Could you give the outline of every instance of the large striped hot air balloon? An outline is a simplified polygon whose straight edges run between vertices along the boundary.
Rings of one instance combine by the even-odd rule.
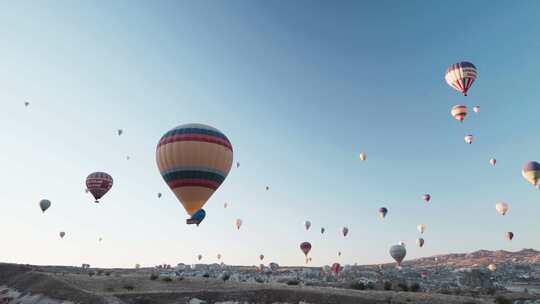
[[[100,199],[112,188],[113,184],[113,178],[108,174],[104,172],[95,172],[87,176],[86,182],[86,186],[89,192],[93,195],[95,199],[95,203],[99,203],[99,199]]]
[[[469,89],[477,78],[477,70],[473,63],[463,61],[452,65],[446,70],[445,79],[448,84],[449,85],[466,96]]]
[[[467,114],[467,107],[464,105],[456,105],[452,107],[451,112],[452,117],[461,122],[464,120]]]
[[[157,145],[156,154],[156,159],[161,175],[182,204],[188,214],[192,215],[203,207],[208,200],[224,181],[231,169],[233,158],[233,148],[227,137],[217,129],[203,124],[186,124],[177,127],[165,133]],[[187,224],[199,224],[195,219],[188,219]]]
[[[530,161],[525,164],[522,170],[522,176],[530,183],[534,185],[537,185],[540,178],[540,165],[538,162],[534,161]]]

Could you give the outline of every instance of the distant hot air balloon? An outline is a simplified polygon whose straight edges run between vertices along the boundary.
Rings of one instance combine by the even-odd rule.
[[[126,160],[128,160],[129,161],[131,157],[128,155],[126,156]]]
[[[491,272],[495,272],[497,270],[497,266],[494,264],[490,264],[487,266],[488,270],[490,270]]]
[[[233,150],[231,143],[225,135],[213,127],[201,124],[186,124],[177,127],[165,133],[158,143],[156,150],[156,159],[158,167],[163,178],[182,204],[189,215],[193,215],[197,211],[201,209],[226,178],[232,166]],[[196,223],[187,219],[187,224]]]
[[[98,240],[100,243],[102,241],[102,237],[99,237]]]
[[[321,234],[324,234],[325,230],[324,226],[323,228],[322,226],[320,232],[321,230]]]
[[[269,189],[269,186],[266,186],[266,191],[270,190]]]
[[[343,227],[342,229],[342,233],[345,238],[347,236],[349,232],[349,228],[347,227]]]
[[[220,260],[221,260],[222,255],[221,254],[217,254],[217,259]]]
[[[312,245],[308,242],[302,242],[300,245],[300,247],[301,251],[305,254],[306,258],[306,264],[308,261],[307,257],[312,247]]]
[[[473,135],[469,135],[471,134],[467,135],[464,137],[464,141],[468,144],[472,144],[473,140]]]
[[[421,224],[417,225],[417,230],[422,234],[423,234],[426,228],[426,225],[424,224]]]
[[[235,224],[236,228],[239,230],[241,227],[243,223],[242,219],[236,219]]]
[[[514,233],[512,232],[508,232],[506,233],[506,237],[509,241],[513,241],[512,240],[514,237]]]
[[[431,199],[431,195],[429,194],[425,194],[423,195],[423,199],[427,204]]]
[[[496,205],[496,209],[498,213],[504,216],[508,211],[509,209],[509,205],[507,203],[503,202],[498,202]]]
[[[454,105],[451,110],[451,114],[453,117],[455,119],[461,122],[464,120],[467,114],[467,107],[464,105]]]
[[[227,208],[228,207],[228,203],[226,201],[224,204],[224,208]]]
[[[423,238],[418,238],[416,241],[416,243],[420,248],[423,247],[424,243],[425,242]]]
[[[331,268],[332,273],[337,276],[338,276],[342,269],[341,265],[338,263],[334,263]]]
[[[497,162],[498,161],[494,158],[491,158],[490,160],[490,164],[493,166],[495,166]]]
[[[469,89],[477,78],[477,70],[473,63],[463,61],[452,65],[446,70],[445,79],[448,84],[456,90],[460,92],[466,97]]]
[[[262,254],[261,253],[259,257],[261,261],[264,259],[264,255]]]
[[[89,191],[94,197],[96,203],[99,203],[99,200],[112,188],[113,184],[113,178],[108,174],[104,172],[94,172],[89,175],[86,179],[86,186]]]
[[[338,253],[338,257],[340,257],[342,254],[340,250]]]
[[[198,226],[204,219],[206,215],[206,213],[204,209],[200,209],[193,213],[190,218],[186,220],[186,223],[189,224],[195,224]]]
[[[538,181],[540,178],[540,165],[538,162],[534,161],[530,161],[525,164],[522,169],[522,175],[527,181],[533,185],[538,185]]]
[[[363,161],[365,161],[367,159],[367,155],[363,152],[362,151],[359,155],[359,159]]]
[[[386,207],[383,207],[379,208],[379,215],[381,219],[384,219],[385,218],[387,213],[388,213],[388,209]]]
[[[162,197],[162,193],[160,191],[158,194],[157,192],[157,197],[160,198]]]
[[[473,111],[476,113],[479,113],[480,111],[480,107],[476,105],[476,106],[473,107]]]
[[[117,132],[118,136],[121,136],[123,134],[123,130],[122,129],[118,129]]]
[[[199,261],[202,259],[202,255],[200,253],[197,257]]]
[[[237,169],[238,168],[240,167],[240,163],[238,161],[236,164]]]
[[[270,263],[269,264],[269,268],[273,271],[277,271],[279,269],[279,265],[277,263],[273,262],[272,262]]]
[[[51,202],[49,200],[45,199],[44,199],[39,202],[40,209],[41,209],[43,213],[51,206]]]
[[[390,251],[389,252],[391,257],[396,261],[398,266],[401,266],[401,262],[402,262],[406,255],[406,250],[404,246],[402,245],[393,245],[390,249]]]
[[[304,226],[306,230],[306,231],[310,229],[311,225],[311,222],[309,220],[305,220],[307,221],[304,221]]]
[[[62,232],[59,233],[59,235],[61,238],[65,238],[63,237],[67,234],[66,233],[62,231]]]

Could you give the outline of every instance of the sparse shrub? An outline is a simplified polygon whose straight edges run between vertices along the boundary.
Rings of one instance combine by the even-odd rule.
[[[104,288],[105,292],[114,292],[115,290],[116,289],[112,286],[107,286]]]
[[[162,280],[162,281],[167,282],[171,282],[172,280],[172,278],[168,277],[164,277]]]
[[[495,303],[498,304],[512,304],[512,301],[502,296],[499,296],[495,298]]]
[[[134,290],[135,288],[133,284],[127,283],[123,285],[123,288],[129,291]]]
[[[359,281],[355,281],[357,282],[354,282],[350,284],[350,288],[358,290],[365,290],[366,287],[364,283]]]
[[[491,287],[487,289],[486,292],[488,295],[494,295],[496,293],[496,289],[493,287]]]
[[[108,276],[112,275],[111,274],[111,272],[109,271],[105,271],[105,275]]]
[[[397,287],[398,285],[398,289],[399,288],[403,291],[407,291],[409,290],[408,287],[406,283],[398,283]]]
[[[287,281],[286,284],[291,286],[295,286],[300,284],[300,281],[297,279],[291,279]]]
[[[92,277],[95,275],[95,272],[93,271],[89,271],[88,274],[91,278]]]
[[[150,280],[156,280],[158,277],[159,276],[155,274],[151,274],[150,276]]]
[[[97,274],[98,276],[103,275],[104,271],[100,269],[97,271]]]
[[[202,277],[207,278],[211,277],[210,276],[209,273],[204,273],[202,276]]]
[[[375,289],[375,283],[370,281],[366,284],[366,288],[369,289]]]
[[[410,291],[412,292],[416,292],[420,291],[420,285],[417,283],[412,283],[409,288]]]
[[[179,276],[177,279],[177,281],[183,281],[184,279],[184,277],[183,276]]]
[[[383,285],[383,289],[388,291],[391,290],[392,290],[392,283],[388,281],[385,281]]]

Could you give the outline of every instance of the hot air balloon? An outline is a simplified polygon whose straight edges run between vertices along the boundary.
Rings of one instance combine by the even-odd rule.
[[[416,241],[416,243],[420,248],[423,247],[424,243],[425,242],[423,238],[418,238]]]
[[[51,202],[49,200],[45,199],[44,199],[39,202],[40,209],[41,209],[43,213],[51,206]]]
[[[202,255],[200,253],[197,257],[199,261],[202,259]]]
[[[102,237],[99,237],[98,240],[100,243],[102,241]]]
[[[24,102],[25,107],[28,107],[30,103],[28,102]]]
[[[59,233],[59,235],[61,238],[65,238],[63,237],[67,234],[66,233],[62,231],[62,232]]]
[[[466,97],[469,89],[477,78],[477,69],[472,63],[463,61],[452,65],[448,68],[445,75],[445,79],[448,84],[456,90],[460,92]]]
[[[500,202],[496,204],[496,209],[498,213],[504,216],[508,211],[509,209],[509,205],[507,203],[503,202]]]
[[[118,129],[117,132],[118,136],[121,136],[123,134],[123,130],[122,129]]]
[[[342,269],[341,265],[338,263],[334,263],[331,268],[332,273],[333,273],[337,276],[338,276]]]
[[[490,164],[493,166],[495,166],[497,162],[497,160],[493,158],[490,159]]]
[[[270,190],[269,189],[269,186],[266,186],[266,191]]]
[[[349,228],[347,227],[343,227],[342,229],[342,233],[345,238],[347,236],[349,232]]]
[[[340,250],[338,253],[338,257],[340,257],[342,254]]]
[[[238,161],[236,164],[237,169],[238,168],[240,167],[240,163]]]
[[[426,228],[426,225],[424,224],[421,224],[417,225],[417,230],[422,234],[423,234]]]
[[[488,270],[490,270],[491,272],[495,272],[497,270],[497,266],[494,264],[490,264],[487,266]]]
[[[464,137],[464,141],[468,144],[472,144],[473,140],[473,135],[469,135],[471,134],[467,135]]]
[[[522,176],[530,183],[534,185],[538,185],[538,181],[540,178],[540,165],[538,162],[534,161],[530,161],[525,164],[522,170]]]
[[[201,124],[186,124],[177,127],[165,133],[158,143],[156,150],[156,159],[158,167],[163,178],[182,204],[189,215],[193,215],[196,211],[201,209],[226,178],[232,166],[233,150],[231,143],[225,135],[213,127]]]
[[[390,252],[391,257],[396,261],[398,266],[401,266],[401,262],[402,262],[406,255],[406,250],[404,246],[402,245],[393,245],[390,249],[389,254]]]
[[[321,230],[321,234],[324,234],[325,230],[324,226],[323,228],[322,226],[320,232]]]
[[[128,155],[126,156],[126,160],[128,160],[129,161],[131,157]]]
[[[308,220],[307,219],[304,223],[304,228],[305,226],[306,231],[310,229],[311,225],[311,222]]]
[[[359,155],[359,159],[363,161],[365,161],[367,159],[367,155],[363,152],[362,151]]]
[[[227,208],[228,207],[228,203],[226,201],[224,204],[224,208]]]
[[[236,228],[239,230],[241,227],[243,223],[242,219],[236,219],[235,224]]]
[[[423,199],[426,203],[430,203],[429,202],[431,198],[431,195],[429,194],[425,194],[423,195]]]
[[[452,107],[451,112],[452,117],[457,120],[461,122],[464,120],[467,114],[467,107],[464,105],[456,105]]]
[[[273,271],[277,271],[279,269],[279,265],[276,263],[273,262],[269,263],[269,268]]]
[[[261,261],[264,259],[264,255],[262,254],[261,253],[259,257]]]
[[[479,113],[480,109],[480,107],[476,105],[476,106],[473,107],[473,111],[476,113]]]
[[[200,209],[193,213],[190,218],[186,220],[186,223],[189,224],[195,224],[198,226],[204,219],[206,215],[206,213],[204,209]]]
[[[388,209],[386,207],[382,207],[380,208],[379,209],[379,215],[381,219],[384,219],[387,213],[388,213]]]
[[[113,181],[112,177],[108,174],[104,172],[94,172],[89,175],[86,179],[86,186],[89,192],[93,195],[95,199],[95,203],[99,203],[99,199],[100,199],[111,189],[113,185]]]
[[[506,233],[506,237],[509,241],[513,241],[512,240],[514,237],[514,233],[512,232],[508,232]]]
[[[300,244],[300,248],[303,253],[305,254],[306,258],[306,263],[308,262],[308,258],[307,257],[312,247],[312,245],[308,242],[304,242]]]

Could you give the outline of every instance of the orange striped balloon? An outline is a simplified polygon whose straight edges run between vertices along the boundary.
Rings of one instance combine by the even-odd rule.
[[[227,137],[220,131],[210,126],[202,124],[184,124],[173,129],[163,135],[156,148],[156,159],[161,175],[182,204],[189,216],[201,209],[226,178],[231,168],[233,159],[233,148]]]

